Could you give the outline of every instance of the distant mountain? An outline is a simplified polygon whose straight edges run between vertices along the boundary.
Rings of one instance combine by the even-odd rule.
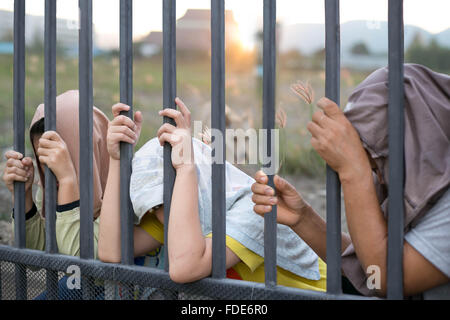
[[[357,21],[351,21],[341,24],[341,49],[342,55],[348,53],[354,44],[360,42],[365,43],[371,53],[378,54],[388,53],[388,33],[387,22]],[[297,24],[291,25],[281,26],[280,43],[280,50],[285,51],[296,49],[305,54],[310,54],[320,49],[324,48],[325,30],[323,24]],[[450,28],[438,34],[432,34],[425,30],[413,25],[406,25],[404,34],[405,40],[405,50],[410,45],[415,35],[419,33],[426,44],[432,39],[435,38],[441,46],[450,47]]]
[[[450,42],[450,28],[449,28],[445,30],[436,35],[436,38],[439,43],[448,47],[450,46],[449,44]]]

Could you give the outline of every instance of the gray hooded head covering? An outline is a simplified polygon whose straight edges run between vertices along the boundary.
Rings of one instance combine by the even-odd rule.
[[[404,75],[405,101],[404,107],[405,125],[405,136],[404,145],[405,149],[404,224],[405,233],[416,224],[419,218],[426,214],[429,210],[450,185],[450,76],[434,72],[424,66],[413,64],[404,64]],[[389,187],[388,152],[388,68],[383,68],[374,72],[361,83],[350,96],[348,104],[344,112],[346,116],[358,132],[364,147],[375,161],[385,183],[380,183],[374,174],[374,179],[382,211],[387,218],[387,191]],[[352,244],[343,252],[342,266],[345,274],[356,288],[365,295],[374,295],[373,291],[369,290],[366,285],[366,275],[357,258]]]

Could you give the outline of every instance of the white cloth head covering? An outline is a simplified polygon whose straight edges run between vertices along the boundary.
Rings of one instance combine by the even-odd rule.
[[[226,167],[226,234],[260,256],[264,258],[264,219],[253,211],[252,193],[250,188],[255,181],[243,172],[227,162]],[[130,195],[135,213],[135,223],[137,224],[147,211],[163,203],[163,149],[160,145],[158,139],[154,138],[146,143],[135,155],[132,164],[132,171],[130,189]],[[302,277],[312,280],[319,280],[320,276],[317,256],[311,248],[293,231],[289,227],[279,224],[277,228],[277,265],[282,268]],[[194,153],[198,179],[199,209],[199,216],[204,236],[212,232],[211,220],[213,212],[211,205],[211,148],[197,139],[193,139]]]

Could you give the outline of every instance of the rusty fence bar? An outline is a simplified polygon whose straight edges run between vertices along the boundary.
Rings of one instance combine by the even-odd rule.
[[[273,159],[275,152],[274,126],[275,124],[275,94],[276,72],[276,0],[264,0],[263,11],[263,129],[267,131],[266,152],[263,154],[268,156],[268,159]],[[277,210],[277,206],[274,205],[271,212],[264,216],[264,254],[265,276],[265,282],[266,286],[271,287],[276,286],[277,282],[276,256],[277,224],[276,220]],[[274,172],[268,172],[269,184],[275,191],[273,179]],[[273,168],[279,164],[269,162],[266,166]]]
[[[44,101],[45,109],[44,111],[45,117],[44,123],[45,131],[51,130],[56,131],[56,25],[56,0],[45,0],[45,24],[44,49],[45,53],[44,82]],[[45,196],[44,200],[45,212],[46,252],[51,253],[58,253],[56,237],[56,207],[57,199],[56,178],[52,171],[45,165]],[[52,270],[47,270],[47,299],[52,300],[57,300],[58,276],[57,272]]]
[[[403,11],[403,0],[389,0],[388,5],[388,40],[389,44],[388,49],[389,53],[388,64],[389,71],[388,124],[389,164],[388,217],[388,245],[387,268],[387,299],[403,299],[403,245],[404,237],[403,233],[404,223],[404,204],[403,200],[404,182],[404,87],[403,60],[404,56]]]
[[[175,109],[176,87],[176,0],[163,0],[163,104],[164,108],[171,108]],[[163,178],[164,190],[163,200],[164,206],[164,265],[167,272],[169,271],[168,248],[168,228],[172,194],[176,174],[171,162],[171,148],[170,144],[166,142],[164,146],[164,150],[163,154],[164,160],[164,180]],[[165,116],[163,122],[175,125],[175,121]]]
[[[93,89],[92,66],[92,0],[79,0],[80,19],[79,40],[79,130],[80,150],[79,163],[84,165],[79,166],[79,177],[80,185],[79,189],[80,199],[80,232],[83,236],[80,239],[80,258],[85,259],[94,259],[94,253],[93,207]],[[85,300],[89,300],[93,299],[93,290],[94,282],[92,278],[83,277],[82,293]]]
[[[338,294],[342,292],[341,272],[341,189],[338,175],[328,165],[326,168],[326,210],[327,214],[326,218],[327,224],[326,256],[327,260],[327,291],[334,294]],[[325,27],[326,71],[325,96],[340,105],[340,32],[339,11],[339,0],[325,0]]]
[[[224,0],[211,0],[211,127],[217,132],[221,132],[222,136],[216,136],[212,139],[221,139],[220,143],[214,140],[213,145],[212,158],[218,160],[218,163],[212,163],[212,207],[214,210],[212,217],[212,276],[215,278],[225,278],[226,274],[226,251],[225,247],[226,239],[225,233],[226,227],[226,202],[225,204],[226,191],[225,186],[226,182],[225,161],[226,157],[225,134],[225,19]]]
[[[25,0],[15,0],[14,5],[14,91],[13,95],[14,113],[13,117],[14,133],[14,150],[21,153],[25,158]],[[25,183],[16,181],[14,184],[14,243],[17,248],[24,248],[26,245],[25,222]],[[23,300],[27,298],[27,285],[26,268],[21,265],[15,265],[16,299]]]

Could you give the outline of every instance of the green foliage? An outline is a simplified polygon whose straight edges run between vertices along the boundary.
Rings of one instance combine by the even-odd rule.
[[[424,44],[420,36],[420,34],[416,34],[412,43],[408,49],[405,54],[405,61],[411,63],[415,63],[423,65],[428,67],[431,69],[442,72],[450,72],[450,48],[440,46],[436,39],[432,39],[428,45]]]
[[[296,148],[290,149],[285,158],[285,165],[282,171],[283,174],[294,175],[304,175],[312,177],[322,177],[325,173],[325,162],[312,147],[306,147],[302,148]]]
[[[280,55],[279,59],[279,63],[282,68],[287,68],[295,70],[299,70],[307,66],[309,59],[308,57],[303,56],[301,52],[295,49],[292,49]]]
[[[351,49],[351,53],[358,55],[369,55],[370,53],[370,52],[366,44],[367,43],[362,42],[358,42],[353,45]]]
[[[14,34],[12,29],[9,29],[11,30],[6,31],[4,35],[0,38],[0,42],[13,42],[14,40]]]

